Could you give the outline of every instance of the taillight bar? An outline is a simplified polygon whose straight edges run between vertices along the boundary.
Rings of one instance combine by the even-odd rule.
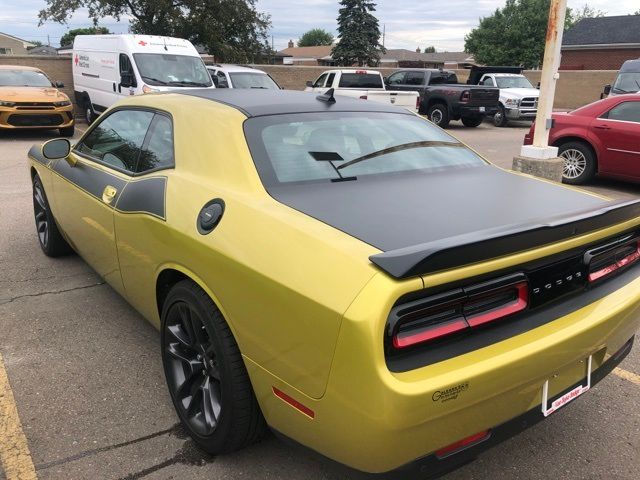
[[[459,101],[464,103],[469,101],[470,99],[470,91],[468,90],[466,90],[461,93],[460,99]]]
[[[619,259],[615,259],[616,256],[621,255],[621,249],[617,249],[612,252],[607,252],[601,256],[613,256],[612,262],[589,273],[588,280],[591,283],[605,278],[622,268],[626,267],[640,260],[640,241],[635,239],[633,244],[627,245],[627,248],[634,248],[634,250],[628,253]]]
[[[514,286],[517,292],[516,298],[508,303],[481,314],[479,314],[472,316],[466,316],[466,319],[470,327],[476,327],[505,317],[521,311],[527,307],[529,299],[528,282],[522,282],[515,285]]]

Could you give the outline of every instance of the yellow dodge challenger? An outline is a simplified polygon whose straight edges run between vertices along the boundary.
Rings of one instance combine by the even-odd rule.
[[[614,203],[602,197],[497,168],[436,126],[400,108],[353,99],[298,92],[200,89],[132,97],[105,112],[73,147],[66,139],[54,139],[29,151],[37,236],[45,255],[58,256],[73,250],[161,332],[161,354],[168,388],[178,416],[194,440],[209,453],[227,453],[252,443],[267,427],[336,461],[365,472],[412,471],[435,474],[474,458],[478,453],[546,417],[584,395],[628,354],[640,322],[640,202]]]

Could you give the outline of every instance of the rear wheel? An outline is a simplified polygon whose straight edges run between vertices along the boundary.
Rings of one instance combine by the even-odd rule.
[[[596,171],[596,159],[595,155],[589,146],[581,142],[567,142],[559,147],[559,156],[564,159],[563,176],[563,182],[569,184],[582,184],[592,179]]]
[[[94,122],[97,117],[97,115],[94,110],[90,99],[88,95],[85,97],[84,106],[84,114],[87,125],[90,125]]]
[[[507,126],[508,122],[506,115],[506,113],[504,107],[500,105],[498,111],[494,114],[493,121],[494,125],[497,127],[503,127]]]
[[[482,122],[484,118],[483,116],[475,116],[471,117],[462,117],[461,122],[467,127],[472,127],[470,128],[478,127]]]
[[[174,406],[182,423],[196,443],[209,454],[227,453],[245,447],[258,439],[265,429],[265,423],[256,399],[240,352],[233,336],[223,316],[206,293],[191,281],[183,280],[171,289],[163,305],[161,339],[163,364],[167,383]]]
[[[447,128],[450,122],[450,118],[448,108],[445,104],[437,103],[429,107],[427,114],[428,117],[431,122],[442,128]]]
[[[42,250],[48,257],[56,257],[68,254],[72,251],[69,245],[58,230],[55,220],[49,206],[48,202],[40,177],[36,174],[33,179],[33,196],[34,214],[39,243]]]

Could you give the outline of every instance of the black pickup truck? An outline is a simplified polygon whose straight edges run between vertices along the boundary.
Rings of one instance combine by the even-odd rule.
[[[466,127],[476,127],[481,124],[485,116],[494,114],[499,109],[499,88],[458,84],[456,74],[451,71],[432,69],[405,69],[394,73],[385,79],[386,90],[417,91],[420,96],[420,104],[419,113],[427,116],[433,123],[445,129],[451,120],[461,120]]]

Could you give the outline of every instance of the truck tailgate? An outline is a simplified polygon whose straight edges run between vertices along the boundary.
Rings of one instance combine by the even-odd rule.
[[[480,106],[496,106],[499,101],[499,90],[495,88],[470,88],[470,104]]]
[[[417,110],[419,94],[416,92],[388,91],[381,91],[369,90],[366,94],[366,99],[374,102],[390,104],[403,107],[415,112]]]

